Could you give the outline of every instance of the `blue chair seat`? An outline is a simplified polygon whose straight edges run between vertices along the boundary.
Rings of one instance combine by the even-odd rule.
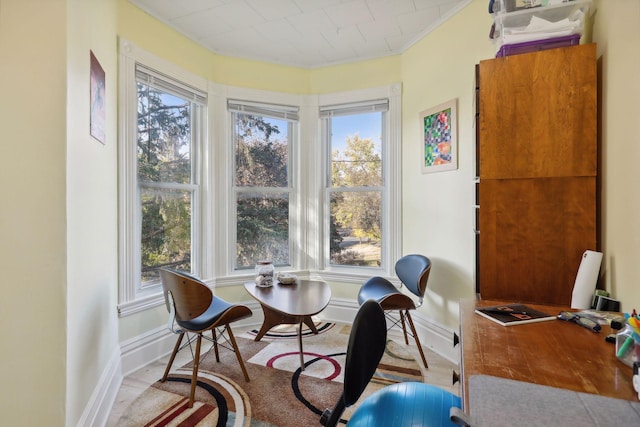
[[[198,331],[205,330],[218,321],[221,316],[228,310],[233,307],[233,305],[218,297],[212,298],[212,300],[210,305],[204,313],[192,319],[186,320],[177,320],[177,323],[181,326],[192,331]]]

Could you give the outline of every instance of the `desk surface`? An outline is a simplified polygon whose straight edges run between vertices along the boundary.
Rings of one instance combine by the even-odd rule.
[[[474,313],[476,306],[497,305],[505,301],[488,301],[462,300],[460,304],[461,344],[461,367],[464,408],[468,408],[468,381],[471,376],[482,374],[605,396],[637,401],[638,395],[632,388],[632,369],[617,360],[613,343],[607,343],[604,339],[609,332],[606,326],[601,333],[595,333],[570,322],[558,320],[505,327]],[[533,308],[556,315],[563,307],[526,304]]]

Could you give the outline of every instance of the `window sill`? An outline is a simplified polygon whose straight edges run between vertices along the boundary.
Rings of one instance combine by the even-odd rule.
[[[132,301],[124,303],[119,304],[117,308],[119,317],[124,317],[150,309],[165,304],[163,293],[160,291],[159,293],[142,298]]]
[[[288,271],[288,273],[295,274],[303,278],[308,278],[312,280],[320,280],[335,283],[361,285],[368,279],[374,276],[385,276],[381,270],[378,275],[374,272],[339,272],[324,270],[316,271]],[[165,304],[163,293],[161,292],[132,301],[118,305],[118,311],[119,317],[124,317],[151,309]],[[218,278],[214,281],[205,279],[205,283],[212,288],[219,287],[223,287],[242,286],[245,282],[253,280],[251,275],[244,275],[240,276],[231,276]],[[395,278],[385,277],[397,286],[401,288],[401,283]]]

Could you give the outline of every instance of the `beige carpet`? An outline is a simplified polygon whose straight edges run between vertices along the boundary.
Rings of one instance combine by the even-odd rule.
[[[237,339],[251,382],[245,382],[234,353],[221,348],[220,363],[216,362],[213,352],[203,355],[201,362],[194,408],[187,408],[190,383],[191,364],[174,370],[165,383],[156,382],[131,404],[119,421],[119,426],[210,426],[293,427],[319,425],[320,415],[325,408],[332,408],[341,394],[344,362],[350,327],[345,325],[318,322],[319,335],[304,330],[305,371],[301,371],[295,326],[274,327],[260,342],[254,342],[255,331],[239,335]],[[374,379],[369,385],[361,400],[374,391],[390,383],[404,381],[423,381],[424,375],[411,349],[393,340],[389,340],[387,348]],[[347,419],[355,407],[346,410],[342,418]]]

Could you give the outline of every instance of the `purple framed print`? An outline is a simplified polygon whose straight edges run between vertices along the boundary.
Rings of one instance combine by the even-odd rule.
[[[419,113],[420,118],[422,155],[422,173],[428,173],[453,170],[457,169],[457,99],[454,99]]]
[[[105,103],[105,73],[103,69],[92,51],[90,51],[90,135],[103,144],[106,144],[105,133],[106,108]]]

